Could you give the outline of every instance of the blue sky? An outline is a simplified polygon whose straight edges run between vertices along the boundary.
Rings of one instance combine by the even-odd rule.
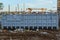
[[[20,7],[20,9],[23,8],[23,2],[25,4],[25,8],[43,8],[52,9],[56,10],[57,8],[57,0],[0,0],[0,3],[1,1],[4,5],[4,9],[2,10],[6,10],[4,11],[8,10],[8,6],[10,3],[11,9],[11,11],[15,11],[16,8],[18,3],[19,3]]]

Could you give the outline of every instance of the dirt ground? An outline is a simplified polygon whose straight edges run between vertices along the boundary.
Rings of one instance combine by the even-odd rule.
[[[30,31],[18,32],[0,32],[0,40],[60,40],[59,38],[60,38],[59,34],[60,36],[60,31],[54,30],[56,31],[48,30],[41,30],[39,31]]]

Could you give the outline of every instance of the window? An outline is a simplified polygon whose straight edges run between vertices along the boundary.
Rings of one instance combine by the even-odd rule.
[[[11,30],[11,26],[8,26],[8,30]]]
[[[51,30],[51,27],[49,25],[48,30]]]
[[[7,26],[3,26],[3,29],[7,29]]]
[[[45,26],[42,28],[46,30],[48,28]]]
[[[24,29],[24,26],[21,26],[21,29]]]
[[[52,28],[55,30],[58,28],[54,27]]]
[[[16,29],[19,29],[19,26],[17,26]]]
[[[0,30],[2,27],[1,28],[2,25],[0,21],[0,23]]]
[[[25,29],[28,30],[28,26],[25,26]]]
[[[39,29],[42,29],[42,26],[39,26]]]
[[[34,30],[36,31],[37,27],[38,26],[34,26]]]
[[[11,30],[15,30],[15,26],[13,26],[12,25]]]
[[[15,26],[12,26],[12,30],[15,30]]]
[[[30,30],[33,30],[33,26],[30,26]]]

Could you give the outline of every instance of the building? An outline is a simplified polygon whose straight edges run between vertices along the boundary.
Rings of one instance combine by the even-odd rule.
[[[59,12],[60,10],[60,0],[57,0],[57,12]]]
[[[58,14],[52,13],[46,13],[48,14],[44,13],[46,14],[38,13],[32,13],[30,14],[1,14],[0,17],[0,24],[3,30],[4,29],[13,29],[11,28],[18,29],[28,29],[32,30],[41,29],[59,29],[58,24]]]

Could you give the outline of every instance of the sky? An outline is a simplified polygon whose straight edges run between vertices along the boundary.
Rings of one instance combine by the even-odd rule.
[[[10,8],[11,11],[15,11],[17,8],[17,4],[19,4],[19,10],[21,10],[21,8],[24,8],[23,3],[25,6],[25,8],[45,8],[55,10],[57,9],[57,0],[0,0],[1,4],[2,2],[4,6],[3,10],[6,11],[8,10],[8,5],[10,5],[11,10]]]

